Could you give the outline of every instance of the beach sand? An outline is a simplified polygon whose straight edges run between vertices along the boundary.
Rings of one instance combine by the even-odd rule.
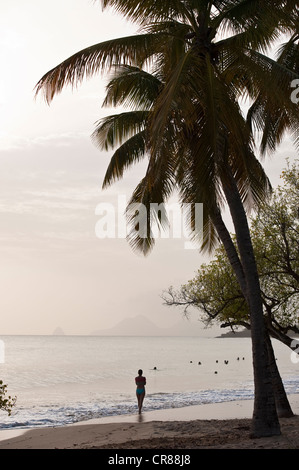
[[[299,449],[299,395],[290,395],[289,400],[294,413],[294,417],[280,419],[282,434],[278,436],[255,439],[250,437],[250,428],[253,405],[251,400],[193,406],[187,408],[163,410],[148,412],[144,411],[141,415],[121,416],[93,420],[60,427],[50,427],[21,431],[0,431],[0,449]]]

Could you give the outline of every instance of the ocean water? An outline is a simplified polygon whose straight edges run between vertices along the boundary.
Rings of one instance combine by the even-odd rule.
[[[39,426],[58,426],[95,418],[137,413],[137,402],[135,394],[135,379],[138,369],[143,369],[147,381],[144,411],[181,407],[202,404],[253,398],[253,378],[251,352],[251,340],[247,338],[148,337],[28,336],[4,336],[0,338],[4,345],[4,362],[0,364],[0,379],[8,385],[8,395],[17,396],[17,403],[10,418],[5,412],[0,410],[0,429],[19,428],[33,428]],[[274,339],[273,343],[280,371],[288,393],[299,393],[298,364],[291,360],[291,350]]]

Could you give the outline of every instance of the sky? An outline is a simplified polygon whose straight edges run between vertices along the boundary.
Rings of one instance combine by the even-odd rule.
[[[119,197],[127,199],[144,173],[142,164],[127,173],[121,181],[106,190],[100,188],[111,153],[99,151],[90,139],[95,122],[107,113],[101,106],[107,81],[106,77],[96,76],[73,91],[67,88],[48,106],[41,97],[34,98],[34,88],[38,80],[49,70],[74,53],[88,46],[112,38],[133,34],[137,29],[121,17],[101,10],[100,3],[89,0],[53,0],[49,2],[38,0],[11,0],[0,4],[0,56],[2,67],[0,79],[0,287],[1,335],[20,334],[51,334],[59,325],[66,334],[81,335],[112,327],[125,318],[143,315],[162,327],[171,326],[182,320],[180,310],[164,307],[161,297],[162,292],[170,286],[178,287],[193,277],[202,262],[207,260],[195,249],[186,249],[185,239],[159,239],[152,253],[146,258],[133,252],[124,238],[99,239],[95,229],[100,216],[95,210],[105,202],[118,209]],[[279,183],[279,176],[287,158],[295,159],[295,149],[287,138],[275,154],[263,163],[274,187]]]

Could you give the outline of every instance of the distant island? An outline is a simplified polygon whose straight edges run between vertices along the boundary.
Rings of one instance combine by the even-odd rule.
[[[251,334],[250,330],[245,328],[245,329],[238,331],[233,332],[231,330],[226,333],[221,334],[223,335],[217,336],[217,338],[239,338],[241,337],[248,338],[252,337],[251,336]],[[290,337],[295,338],[299,337],[299,335],[297,335],[292,331],[288,331],[287,333]]]
[[[52,334],[52,335],[57,336],[64,336],[65,334],[65,333],[61,327],[56,327]]]
[[[108,329],[97,330],[90,333],[93,336],[202,336],[203,332],[202,324],[198,321],[194,322],[184,319],[182,319],[175,324],[169,327],[159,327],[145,316],[141,315],[136,315],[138,316],[126,318],[113,327]]]
[[[133,317],[128,317],[122,320],[113,327],[91,331],[87,336],[156,336],[161,337],[165,336],[188,337],[202,337],[225,338],[248,338],[251,336],[250,331],[246,329],[234,332],[230,330],[218,336],[216,331],[213,332],[203,327],[203,323],[197,320],[184,318],[180,318],[177,323],[168,327],[160,327],[147,317],[140,314]],[[57,326],[52,333],[53,336],[65,336],[66,334],[64,330],[59,326]]]

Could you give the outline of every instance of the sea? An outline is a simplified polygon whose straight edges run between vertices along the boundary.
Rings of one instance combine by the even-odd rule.
[[[0,378],[7,386],[7,394],[18,397],[10,417],[5,411],[0,410],[0,430],[15,429],[29,429],[40,427],[65,425],[97,418],[137,414],[137,407],[135,379],[138,369],[142,369],[147,381],[144,411],[186,407],[194,405],[253,399],[253,376],[250,338],[165,337],[93,336],[1,336],[0,341],[2,348],[2,359],[0,365]],[[288,394],[299,394],[299,363],[291,356],[291,350],[274,339],[273,344],[278,366]]]

